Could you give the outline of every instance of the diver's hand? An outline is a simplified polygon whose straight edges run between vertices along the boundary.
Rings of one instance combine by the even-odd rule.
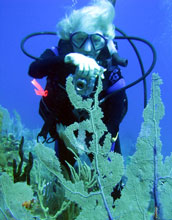
[[[100,75],[102,76],[105,70],[104,68],[98,65],[96,61],[92,58],[86,56],[79,53],[70,53],[66,55],[64,60],[66,64],[67,63],[71,63],[73,64],[77,67],[76,72],[76,74],[81,76],[84,77],[98,77],[96,76]]]

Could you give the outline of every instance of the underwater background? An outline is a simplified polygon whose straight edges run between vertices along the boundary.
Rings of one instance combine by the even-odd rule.
[[[67,13],[72,9],[81,7],[87,4],[88,0],[43,0],[14,0],[0,0],[0,50],[1,54],[0,65],[0,85],[1,89],[0,96],[0,105],[8,109],[11,115],[14,109],[18,112],[25,127],[30,129],[41,128],[43,122],[38,113],[39,103],[40,97],[35,95],[33,85],[29,82],[33,79],[27,75],[29,65],[32,61],[32,59],[24,55],[20,48],[20,43],[23,38],[30,33],[42,31],[56,31],[56,23]],[[171,151],[172,113],[171,91],[172,75],[171,67],[172,59],[172,1],[168,0],[117,0],[116,5],[116,12],[115,25],[122,30],[129,36],[137,36],[145,39],[151,42],[155,48],[157,53],[157,62],[153,72],[158,72],[163,81],[161,88],[162,92],[162,99],[165,106],[165,116],[160,124],[161,130],[161,139],[163,144],[162,151],[163,155],[169,155]],[[127,115],[121,125],[120,133],[121,137],[122,149],[130,153],[132,147],[135,143],[140,130],[141,121],[143,121],[142,114],[144,104],[143,99],[143,84],[142,82],[127,90],[129,102],[129,107]],[[140,68],[134,51],[126,40],[118,40],[119,54],[128,59],[129,63],[127,68],[122,68],[122,73],[128,84],[134,81],[141,76]],[[58,39],[54,36],[38,36],[27,41],[25,46],[28,52],[37,57],[47,48],[57,44]],[[146,70],[148,69],[152,61],[152,54],[147,46],[139,42],[134,41],[139,50]],[[147,82],[148,98],[149,98],[151,82],[151,73],[147,78]],[[38,80],[43,87],[45,84],[45,79]],[[118,32],[116,35],[120,35]]]

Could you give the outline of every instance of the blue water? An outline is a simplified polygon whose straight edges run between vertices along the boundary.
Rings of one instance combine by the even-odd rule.
[[[0,0],[0,50],[1,54],[0,63],[0,84],[1,88],[0,97],[0,104],[11,112],[15,109],[21,115],[22,121],[27,128],[36,128],[41,127],[43,122],[38,113],[38,108],[40,97],[35,95],[32,84],[30,83],[31,79],[27,73],[29,64],[32,60],[24,55],[20,48],[20,42],[25,36],[33,32],[44,31],[55,31],[56,24],[65,14],[71,10],[73,4],[77,8],[87,4],[88,0],[65,0],[61,1],[55,0],[7,0]],[[153,71],[159,73],[164,83],[161,87],[162,91],[162,97],[166,110],[166,114],[161,123],[161,130],[163,146],[162,151],[164,155],[169,155],[171,151],[172,115],[171,117],[172,109],[171,99],[172,93],[171,89],[172,77],[171,65],[172,55],[172,0],[117,0],[116,7],[116,12],[115,25],[131,36],[138,36],[146,39],[153,44],[157,52],[157,63]],[[121,139],[130,138],[135,142],[139,132],[142,120],[143,102],[143,89],[142,83],[127,90],[129,101],[129,110],[121,126]],[[141,76],[137,59],[133,51],[127,42],[119,41],[119,51],[120,55],[128,59],[129,63],[128,68],[122,68],[122,73],[126,80],[127,84]],[[41,36],[28,41],[26,47],[29,52],[38,57],[42,51],[48,47],[56,45],[57,41],[57,37],[43,37]],[[146,46],[136,42],[142,57],[146,71],[152,60],[152,55]],[[150,93],[151,76],[148,76],[147,80],[148,94],[148,98]],[[45,80],[38,81],[44,86]]]

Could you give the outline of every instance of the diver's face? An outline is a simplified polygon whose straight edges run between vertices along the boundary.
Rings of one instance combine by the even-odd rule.
[[[97,31],[89,33],[87,32],[81,31],[77,31],[71,35],[71,42],[73,47],[73,51],[90,57],[94,59],[96,59],[100,52],[105,46],[107,42],[103,35],[104,34],[100,31]]]

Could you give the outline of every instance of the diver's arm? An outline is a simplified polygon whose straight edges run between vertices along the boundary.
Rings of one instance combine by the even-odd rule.
[[[40,58],[31,63],[29,69],[28,74],[33,77],[36,78],[43,78],[43,77],[52,75],[56,73],[58,68],[59,70],[65,66],[63,65],[70,65],[64,63],[64,58],[60,56],[56,56],[52,50],[48,49],[40,56]]]
[[[83,77],[95,77],[104,73],[105,69],[97,64],[96,60],[92,58],[79,53],[73,52],[68,54],[67,54],[64,59],[65,63],[72,64],[77,67],[76,70],[75,74],[79,75]]]

